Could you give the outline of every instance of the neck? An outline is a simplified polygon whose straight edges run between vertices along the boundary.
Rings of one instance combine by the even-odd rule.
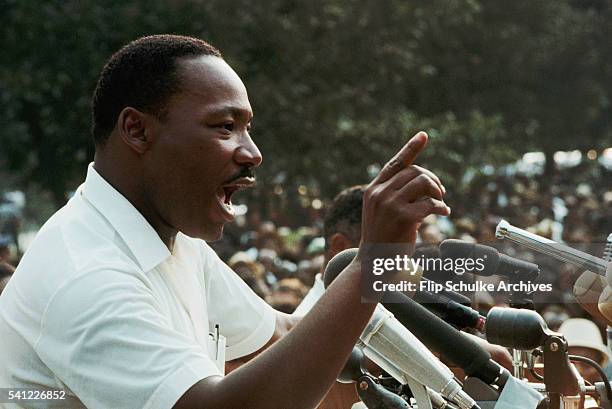
[[[158,212],[153,203],[149,200],[142,183],[141,171],[136,165],[128,163],[129,161],[108,160],[104,154],[96,151],[93,168],[112,186],[120,193],[138,210],[157,233],[161,240],[172,253],[172,251],[178,230],[170,225]],[[123,163],[119,167],[117,163]]]

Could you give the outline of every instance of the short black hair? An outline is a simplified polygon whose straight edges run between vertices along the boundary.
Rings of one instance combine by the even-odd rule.
[[[164,34],[143,37],[129,43],[112,55],[103,68],[92,97],[92,135],[96,146],[104,145],[115,126],[118,116],[123,109],[128,106],[162,117],[167,99],[180,89],[180,79],[176,69],[179,58],[209,55],[222,58],[220,52],[210,44],[200,39],[185,36]]]
[[[324,231],[325,245],[326,251],[329,247],[329,239],[336,233],[341,233],[355,243],[359,241],[361,236],[361,221],[362,215],[363,197],[366,185],[357,185],[342,190],[334,199],[331,205],[327,210],[324,219]]]

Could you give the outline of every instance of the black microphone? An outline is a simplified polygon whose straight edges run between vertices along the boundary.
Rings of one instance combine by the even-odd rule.
[[[443,260],[439,248],[432,246],[423,246],[415,249],[413,258],[419,262],[424,272],[422,281],[427,282],[432,282],[441,283],[447,281],[451,281],[457,276],[451,271],[447,271],[442,268]],[[442,289],[436,293],[442,295],[447,298],[470,308],[471,302],[470,298],[457,292],[445,289]],[[420,303],[432,302],[427,300],[420,301],[415,294],[414,299]],[[426,288],[432,288],[427,285]]]
[[[438,293],[434,293],[427,291],[417,291],[412,299],[417,302],[429,310],[433,312],[440,318],[458,329],[471,328],[484,332],[486,322],[486,318],[482,316],[475,310],[470,307],[459,303],[449,298],[442,292]]]
[[[438,294],[433,293],[426,291],[418,291],[413,295],[416,302],[426,304],[425,307],[436,312],[444,320],[459,328],[474,328],[483,331],[486,319],[476,311],[469,307],[470,299],[458,293],[451,291],[442,291]],[[326,289],[340,272],[350,264],[358,252],[358,248],[350,248],[339,253],[330,260],[323,274],[323,281]],[[467,302],[468,306],[462,304]],[[421,279],[427,281],[427,279]]]
[[[471,307],[471,302],[470,298],[460,293],[451,290],[445,289],[443,289],[436,294],[438,294],[443,296],[459,304],[463,305],[467,307]],[[421,279],[424,281],[432,281],[425,278]]]
[[[535,311],[524,309],[493,307],[489,312],[487,316],[487,328],[486,335],[489,342],[511,348],[522,350],[531,350],[543,345],[546,339],[555,333],[548,328],[548,327],[542,316]]]
[[[535,280],[539,274],[539,269],[538,265],[508,256],[508,255],[501,253],[495,248],[487,246],[454,239],[446,239],[440,245],[440,250],[442,257],[456,260],[463,258],[463,259],[480,260],[483,267],[480,269],[475,266],[467,271],[481,276],[500,275],[512,278],[519,278],[527,280]]]
[[[323,279],[324,287],[327,288],[331,283],[353,260],[356,256],[358,252],[359,248],[349,248],[335,255],[328,263],[324,271],[323,275]]]
[[[384,294],[383,304],[397,319],[428,347],[437,352],[446,360],[462,368],[467,375],[476,377],[491,385],[497,385],[502,389],[510,375],[507,370],[491,359],[490,354],[477,343],[439,318],[434,314],[408,297],[398,292]]]
[[[360,348],[356,346],[353,349],[344,367],[338,376],[336,381],[343,383],[353,383],[367,373],[363,368],[365,359],[365,355]]]
[[[342,251],[335,255],[328,263],[323,274],[323,281],[326,289],[329,285],[343,269],[347,267],[357,254],[359,250],[358,248],[350,248]],[[439,293],[462,305],[471,306],[471,300],[467,297],[459,293],[449,290],[443,290]],[[421,281],[433,281],[423,277]],[[415,251],[415,257],[417,254]]]
[[[356,390],[360,398],[368,408],[395,409],[407,409],[411,406],[399,395],[388,390],[383,386],[378,384],[362,367],[364,363],[365,356],[359,347],[354,347],[352,352],[345,366],[337,379],[341,383],[357,383]]]

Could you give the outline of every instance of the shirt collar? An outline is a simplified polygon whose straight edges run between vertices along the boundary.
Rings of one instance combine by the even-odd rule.
[[[107,220],[123,240],[136,258],[140,266],[144,272],[151,270],[170,256],[170,252],[157,233],[137,209],[120,193],[105,180],[94,168],[93,163],[89,163],[85,184],[81,187],[80,192]]]

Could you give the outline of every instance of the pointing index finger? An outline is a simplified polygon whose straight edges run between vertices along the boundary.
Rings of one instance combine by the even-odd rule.
[[[422,150],[423,150],[427,143],[428,137],[425,132],[421,131],[411,138],[383,168],[379,174],[374,180],[373,183],[383,183],[388,180],[401,170],[411,165]]]
[[[400,150],[396,155],[395,158],[399,161],[406,167],[412,165],[414,161],[418,155],[424,148],[427,144],[428,139],[428,135],[424,131],[420,131],[407,142]]]

